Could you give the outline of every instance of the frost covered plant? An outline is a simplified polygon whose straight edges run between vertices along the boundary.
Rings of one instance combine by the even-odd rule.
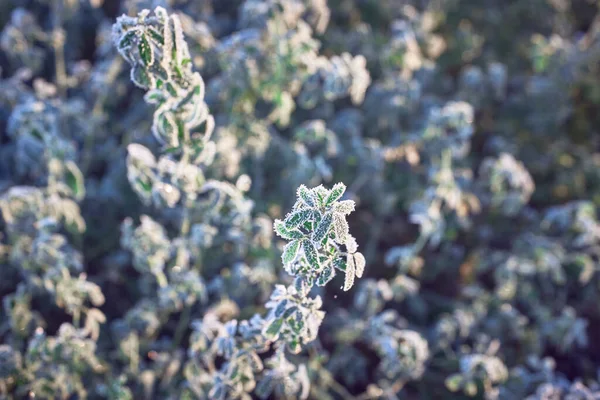
[[[201,147],[210,135],[214,123],[204,102],[204,82],[199,73],[192,71],[192,61],[179,18],[175,15],[169,16],[164,8],[158,6],[153,14],[148,10],[141,11],[137,17],[121,16],[113,26],[113,38],[120,53],[131,65],[131,80],[138,86],[146,90],[145,100],[156,107],[152,127],[154,135],[160,142],[177,149],[183,148],[186,155],[192,148]],[[206,124],[204,131],[192,133],[193,129],[198,128],[202,123]]]
[[[489,189],[491,206],[498,209],[507,215],[511,216],[517,214],[525,203],[526,205],[535,189],[535,185],[529,173],[524,167],[522,163],[518,161],[510,154],[503,153],[497,158],[488,158],[484,160],[480,168],[481,179]]]
[[[270,340],[280,340],[286,343],[291,353],[299,353],[303,345],[311,342],[317,338],[318,331],[325,315],[321,309],[323,300],[318,296],[314,299],[308,297],[310,287],[298,280],[297,285],[286,287],[282,285],[277,285],[266,305],[269,311],[263,334]]]
[[[326,101],[333,101],[349,95],[354,104],[361,104],[364,99],[366,91],[371,82],[371,78],[366,68],[366,59],[361,55],[353,57],[350,53],[344,53],[340,56],[335,56],[330,60],[324,57],[317,58],[314,63],[314,70],[303,84],[302,91],[299,96],[299,101],[302,107],[310,109],[322,104]]]
[[[399,318],[394,312],[384,312],[370,320],[366,335],[373,342],[372,346],[379,354],[382,359],[379,369],[380,373],[389,379],[399,379],[403,380],[418,379],[422,376],[427,362],[430,356],[428,344],[421,334],[415,331],[404,329],[397,329],[393,324]]]
[[[206,314],[202,321],[195,321],[191,350],[192,359],[187,368],[190,374],[195,370],[213,369],[214,357],[221,356],[227,360],[220,369],[203,379],[188,376],[191,387],[202,398],[243,398],[255,388],[255,375],[264,372],[256,387],[256,394],[261,398],[268,398],[272,393],[285,398],[289,397],[308,398],[309,384],[305,365],[296,366],[286,358],[286,350],[293,354],[298,354],[310,343],[316,339],[325,315],[320,296],[310,298],[310,292],[314,284],[323,286],[334,277],[329,274],[326,280],[322,278],[322,268],[334,268],[331,261],[320,255],[328,239],[337,241],[339,245],[349,243],[354,252],[342,253],[337,245],[333,244],[326,248],[330,256],[338,257],[352,266],[338,269],[352,274],[352,278],[346,278],[345,290],[349,290],[356,276],[361,276],[364,269],[364,257],[356,251],[356,242],[349,233],[345,216],[354,209],[353,201],[340,201],[345,189],[344,184],[337,184],[330,190],[320,187],[309,189],[303,186],[298,189],[298,203],[284,221],[276,221],[275,231],[284,238],[294,237],[295,254],[291,257],[288,243],[282,255],[287,272],[296,277],[291,286],[276,285],[266,305],[268,311],[265,317],[255,314],[250,320],[221,322],[211,313]],[[266,369],[258,355],[268,350],[273,344],[276,354],[266,362]],[[316,217],[320,210],[329,213],[327,226],[316,223],[326,217]],[[299,262],[305,266],[294,269],[287,265],[304,256]],[[310,210],[315,215],[305,216],[297,213],[301,210]],[[342,224],[334,229],[333,223]],[[307,202],[314,207],[309,209]]]
[[[150,150],[137,143],[128,146],[128,179],[143,201],[154,206],[181,210],[182,215],[179,236],[170,239],[167,231],[160,223],[148,216],[142,214],[140,227],[134,228],[131,220],[127,218],[122,227],[122,245],[133,253],[133,264],[140,273],[154,276],[158,285],[158,308],[163,313],[159,319],[167,318],[169,313],[193,306],[197,300],[206,298],[204,285],[197,271],[202,254],[188,250],[187,242],[197,240],[197,234],[208,233],[206,224],[214,214],[215,222],[222,225],[228,218],[227,209],[240,224],[251,210],[251,204],[245,205],[240,189],[224,182],[206,180],[202,169],[212,161],[211,148],[208,141],[214,123],[203,100],[204,90],[202,78],[190,70],[188,48],[183,38],[179,19],[159,7],[151,17],[148,11],[141,11],[136,18],[120,17],[113,29],[115,43],[123,56],[131,65],[131,78],[139,86],[147,90],[146,101],[157,106],[154,114],[153,131],[158,140],[166,144],[165,153],[157,160]],[[312,189],[301,186],[298,190],[298,201],[284,221],[275,221],[275,231],[285,239],[292,240],[284,249],[282,257],[285,270],[297,279],[292,286],[277,285],[266,305],[268,312],[264,319],[258,315],[247,321],[232,320],[223,324],[208,313],[203,320],[194,323],[193,346],[188,371],[215,364],[211,357],[222,356],[227,360],[218,371],[211,371],[208,386],[190,376],[190,384],[196,394],[213,398],[243,398],[254,389],[256,374],[262,371],[263,366],[258,354],[267,350],[273,342],[279,356],[269,363],[271,369],[261,382],[262,396],[268,396],[272,391],[287,396],[302,390],[302,398],[307,397],[305,384],[292,390],[283,375],[297,368],[285,359],[284,348],[297,355],[305,345],[315,340],[325,314],[320,297],[310,298],[309,293],[313,285],[323,286],[333,279],[336,269],[345,272],[344,290],[350,290],[356,277],[361,277],[365,267],[365,259],[350,231],[346,218],[354,209],[354,201],[341,199],[347,187],[338,183],[330,191],[322,186]],[[200,148],[193,132],[202,123],[206,124]],[[131,345],[137,354],[139,345],[134,333]],[[297,372],[307,374],[303,366]]]
[[[121,16],[113,26],[113,39],[120,53],[131,65],[131,80],[138,86],[147,90],[145,101],[155,106],[152,128],[155,137],[164,147],[165,154],[157,160],[150,150],[140,144],[128,145],[128,179],[142,200],[158,207],[180,208],[183,214],[180,224],[180,237],[177,251],[171,244],[162,227],[147,216],[143,217],[142,226],[132,239],[127,239],[130,235],[125,235],[123,244],[136,254],[137,268],[141,268],[145,255],[151,254],[149,269],[156,275],[159,285],[163,288],[168,284],[163,271],[167,262],[173,258],[179,268],[186,268],[191,260],[184,246],[191,229],[193,203],[201,192],[221,189],[222,184],[206,182],[201,165],[211,164],[214,153],[214,144],[209,141],[215,123],[204,101],[204,83],[200,75],[193,71],[188,46],[184,38],[181,22],[176,15],[168,15],[164,8],[157,7],[151,16],[149,10],[142,10],[136,18]],[[146,241],[143,237],[144,225],[157,225],[157,232],[147,229]],[[159,253],[149,243],[154,243],[162,249]]]
[[[460,363],[460,373],[452,375],[446,379],[446,386],[453,392],[461,390],[468,396],[475,397],[481,389],[490,398],[497,396],[497,385],[507,380],[508,376],[508,371],[502,360],[493,356],[482,354],[470,354],[461,358]]]
[[[365,266],[365,257],[358,251],[358,246],[355,239],[349,232],[349,228],[346,218],[356,208],[353,200],[340,200],[346,189],[345,184],[339,183],[329,190],[321,186],[311,189],[301,186],[297,190],[297,199],[292,212],[287,215],[285,220],[275,220],[275,231],[280,237],[291,241],[285,246],[282,256],[284,267],[290,275],[303,278],[309,286],[313,285],[324,286],[334,278],[337,270],[344,272],[345,276],[343,289],[347,291],[353,286],[355,278],[362,277]]]
[[[600,164],[598,132],[600,125],[600,9],[597,1],[535,0],[499,2],[392,0],[0,0],[0,394],[0,398],[206,399],[295,398],[325,399],[600,399],[598,329]]]

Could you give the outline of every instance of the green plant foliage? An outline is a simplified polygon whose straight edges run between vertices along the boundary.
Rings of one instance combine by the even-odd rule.
[[[413,399],[600,399],[600,348],[593,338],[600,334],[600,222],[597,217],[600,195],[600,3],[596,0],[193,0],[3,0],[0,11],[0,399],[146,399],[185,400],[314,399],[322,400]]]

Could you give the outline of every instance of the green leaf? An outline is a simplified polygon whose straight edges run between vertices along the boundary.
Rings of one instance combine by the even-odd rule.
[[[154,62],[154,52],[152,47],[146,35],[141,35],[140,40],[138,44],[138,50],[143,64],[147,67],[151,66]]]
[[[318,270],[320,269],[320,262],[317,250],[315,246],[311,240],[305,239],[302,243],[305,258],[308,263],[313,269]]]
[[[333,205],[333,203],[342,197],[346,189],[346,186],[342,183],[336,183],[329,193],[325,201],[325,207],[329,207],[329,206]]]
[[[282,317],[282,316],[286,310],[287,305],[288,301],[285,299],[279,303],[276,308],[274,312],[275,317],[278,318]]]
[[[327,197],[329,193],[330,192],[326,189],[321,185],[320,185],[313,189],[313,191],[316,196],[316,198],[319,204],[319,206],[324,206],[326,197]]]
[[[158,105],[163,103],[166,99],[163,92],[159,90],[149,90],[144,97],[144,99],[147,103],[152,104]]]
[[[315,207],[316,205],[316,200],[312,193],[305,185],[301,185],[298,189],[297,192],[297,196],[309,207]]]
[[[170,73],[158,63],[153,64],[153,73],[157,78],[160,82],[160,85],[157,83],[158,88],[162,87],[163,83],[169,80],[170,78]]]
[[[309,282],[307,282],[305,278],[300,276],[297,276],[294,281],[293,285],[297,292],[303,295],[307,294],[310,290],[310,286],[311,286]]]
[[[309,209],[301,209],[293,212],[287,216],[285,220],[285,224],[286,228],[291,229],[295,228],[301,225],[313,217],[313,210]]]
[[[146,196],[147,197],[149,197],[151,195],[153,186],[151,182],[146,182],[146,181],[139,178],[136,181],[139,185],[141,189],[145,192]]]
[[[152,89],[155,85],[155,81],[153,76],[148,73],[142,65],[136,64],[131,70],[130,74],[130,78],[135,85],[143,89]]]
[[[161,33],[160,33],[155,29],[151,27],[147,27],[147,31],[152,39],[161,45],[164,45],[164,38]]]
[[[332,280],[335,276],[335,269],[332,267],[328,267],[324,269],[324,270],[321,274],[317,279],[316,284],[319,286],[324,286]]]
[[[137,32],[134,30],[130,30],[123,34],[120,39],[118,45],[118,49],[121,50],[125,50],[130,47],[133,43]]]
[[[303,229],[307,231],[311,231],[313,230],[314,222],[310,221],[306,221],[302,226]],[[314,213],[313,214],[314,216]]]
[[[297,255],[301,242],[300,240],[293,240],[285,246],[283,252],[282,257],[282,261],[284,265],[286,265],[292,262],[293,262]]]
[[[263,333],[266,338],[270,340],[274,340],[277,338],[283,324],[283,319],[279,318],[276,318],[270,323]]]
[[[342,256],[338,257],[333,261],[333,266],[337,269],[345,272],[346,270],[346,261]]]
[[[176,107],[181,108],[187,105],[192,102],[199,103],[195,97],[196,97],[197,93],[196,93],[198,89],[193,89],[195,90],[189,90],[178,103]]]
[[[37,129],[34,128],[30,131],[32,135],[33,136],[40,141],[44,142],[44,135]]]
[[[236,366],[231,370],[229,378],[232,380],[233,380],[238,376],[239,372],[239,368],[240,367]]]
[[[158,121],[157,126],[159,135],[162,140],[166,140],[173,147],[178,147],[179,143],[177,137],[177,123],[172,118],[170,114],[165,113],[158,116]]]
[[[182,142],[182,146],[189,146],[189,143],[185,142],[185,135],[186,129],[183,122],[178,118],[177,117],[176,122],[178,139],[181,144]]]
[[[287,319],[295,313],[299,309],[295,306],[288,308],[283,314],[282,318],[285,320]]]
[[[301,349],[301,346],[298,340],[295,339],[293,340],[287,344],[289,349],[290,353],[295,354],[296,354],[300,353]]]
[[[312,240],[316,242],[320,242],[326,237],[329,232],[333,219],[332,213],[327,213],[321,220],[314,231],[312,236]]]
[[[173,154],[182,151],[182,148],[180,147],[167,147],[163,149],[163,153],[166,154]]]
[[[317,210],[313,211],[313,221],[314,221],[312,225],[314,227],[318,226],[322,218],[322,216]]]
[[[299,334],[301,332],[305,325],[303,318],[303,316],[301,313],[297,313],[299,314],[296,314],[296,318],[291,326],[294,332]]]
[[[171,82],[167,82],[165,86],[166,89],[169,94],[174,97],[178,97],[178,94],[176,89]]]
[[[85,196],[85,188],[84,179],[83,175],[79,169],[76,164],[71,161],[66,161],[65,166],[66,170],[65,175],[66,184],[71,190],[74,196],[78,201],[82,200]]]
[[[301,232],[295,229],[287,229],[283,221],[279,220],[275,220],[274,226],[276,234],[284,239],[288,240],[299,239],[303,238],[304,236]]]

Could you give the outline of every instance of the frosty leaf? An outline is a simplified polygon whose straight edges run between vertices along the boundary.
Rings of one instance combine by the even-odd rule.
[[[142,145],[135,143],[133,143],[127,146],[127,151],[130,158],[136,163],[148,168],[152,168],[156,166],[156,158],[149,149]]]
[[[293,229],[287,229],[284,222],[280,220],[275,220],[274,226],[276,234],[286,240],[301,239],[304,235],[300,231]]]
[[[333,223],[334,227],[335,239],[337,243],[342,244],[346,243],[347,238],[349,231],[348,224],[344,216],[338,213],[333,213]]]
[[[283,314],[282,319],[285,320],[297,312],[298,308],[295,306],[288,308]]]
[[[363,275],[366,263],[366,261],[364,257],[361,253],[357,252],[353,254],[355,266],[355,273],[357,278],[361,278]]]
[[[317,279],[316,284],[319,286],[324,286],[332,280],[335,276],[335,269],[332,267],[327,267]]]
[[[178,67],[183,64],[184,59],[189,58],[189,50],[186,42],[185,42],[183,30],[181,23],[176,14],[171,16],[174,32],[174,39],[173,45],[175,56],[175,61]]]
[[[66,173],[65,174],[66,183],[72,191],[74,197],[78,200],[82,200],[85,196],[85,188],[84,179],[83,175],[79,169],[76,164],[71,161],[67,161],[65,164]]]
[[[282,261],[284,264],[288,264],[294,261],[300,247],[301,241],[299,240],[294,240],[290,242],[284,247],[284,248],[282,256]]]
[[[310,286],[309,286],[304,278],[300,276],[299,276],[295,278],[293,285],[294,289],[300,294],[304,296],[305,295],[310,291]]]
[[[300,344],[297,340],[290,341],[292,342],[287,343],[289,351],[293,354],[297,354],[300,353],[301,349],[301,345]]]
[[[287,306],[287,300],[282,300],[277,306],[274,313],[276,318],[280,318],[285,311]]]
[[[329,207],[329,206],[333,205],[333,203],[342,197],[346,189],[346,186],[342,183],[336,183],[329,193],[325,201],[325,207]]]
[[[297,195],[307,206],[311,207],[315,207],[316,205],[316,200],[313,194],[312,193],[305,185],[301,185],[298,189],[297,191]]]
[[[313,211],[309,209],[300,209],[289,214],[285,220],[285,227],[289,229],[295,228],[301,225],[310,219],[313,215]]]
[[[290,321],[290,325],[292,329],[295,333],[301,333],[302,329],[304,329],[305,325],[302,313],[298,313],[294,316],[296,316],[295,320]]]
[[[312,240],[316,242],[321,242],[326,236],[329,232],[333,219],[332,214],[328,212],[321,220],[314,231],[312,236]]]
[[[347,263],[344,286],[343,291],[347,291],[353,286],[356,272],[355,271],[355,263],[353,255],[349,254],[348,254],[346,259]]]
[[[281,318],[276,318],[268,325],[267,326],[263,333],[263,334],[266,338],[270,340],[274,340],[276,339],[283,324],[283,319]]]
[[[313,213],[313,220],[314,224],[309,223],[311,222],[305,223],[305,227],[308,223],[312,230],[313,225],[315,228],[320,222],[322,218],[322,216],[319,212],[315,211]]]
[[[124,53],[124,51],[132,45],[136,36],[136,31],[134,30],[130,30],[128,31],[122,35],[117,46],[118,50]]]
[[[149,89],[153,88],[155,84],[155,80],[153,76],[146,71],[142,65],[137,64],[131,69],[130,76],[133,83],[137,86],[143,89]]]
[[[352,254],[358,251],[358,245],[355,238],[352,236],[348,234],[348,235],[346,238],[346,242],[345,244],[348,252]]]
[[[320,206],[323,206],[326,198],[328,196],[329,192],[323,185],[320,185],[312,189],[314,193],[315,194]]]
[[[355,209],[355,202],[352,200],[344,200],[338,202],[334,204],[334,212],[340,213],[344,215],[348,215],[354,211]]]
[[[346,272],[346,262],[345,258],[341,257],[337,257],[333,262],[332,265],[339,270]]]
[[[147,103],[152,104],[160,104],[166,101],[168,99],[167,98],[164,93],[160,90],[152,90],[148,91],[144,97],[144,99]]]
[[[145,65],[147,67],[151,66],[154,62],[154,52],[152,47],[150,44],[146,35],[141,35],[140,40],[138,46],[139,53],[142,61]]]
[[[152,39],[153,40],[160,45],[164,45],[164,39],[161,33],[160,33],[155,29],[151,27],[149,27],[148,26],[147,31]]]
[[[168,143],[177,148],[179,145],[177,134],[177,123],[174,119],[170,114],[165,113],[157,117],[157,124],[155,125],[157,129],[156,135],[158,140],[165,143],[165,138],[170,139]]]
[[[305,258],[308,263],[312,268],[316,270],[320,269],[320,263],[318,253],[316,248],[313,242],[306,239],[302,241]]]

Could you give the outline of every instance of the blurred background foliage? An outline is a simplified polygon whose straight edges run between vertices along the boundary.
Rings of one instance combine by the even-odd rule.
[[[410,399],[600,399],[600,297],[600,224],[597,217],[600,195],[600,2],[591,0],[4,0],[0,2],[0,381],[1,399],[149,398],[160,399],[219,398]],[[364,276],[346,293],[342,273],[329,286],[312,289],[323,299],[324,318],[317,337],[297,354],[277,350],[257,356],[245,354],[237,369],[224,373],[225,360],[236,349],[235,334],[250,340],[259,321],[250,318],[273,307],[274,284],[290,282],[280,259],[284,243],[273,234],[273,222],[292,209],[299,185],[332,187],[337,181],[346,183],[345,199],[357,202],[348,222],[366,260]],[[131,70],[114,45],[113,24],[122,13],[132,16],[158,5],[179,16],[190,54],[184,64],[201,74],[206,84],[205,101],[214,119],[212,164],[181,172],[170,159],[179,148],[165,146],[153,120],[154,107],[144,100],[147,76]],[[183,220],[190,224],[184,235],[178,230]]]

